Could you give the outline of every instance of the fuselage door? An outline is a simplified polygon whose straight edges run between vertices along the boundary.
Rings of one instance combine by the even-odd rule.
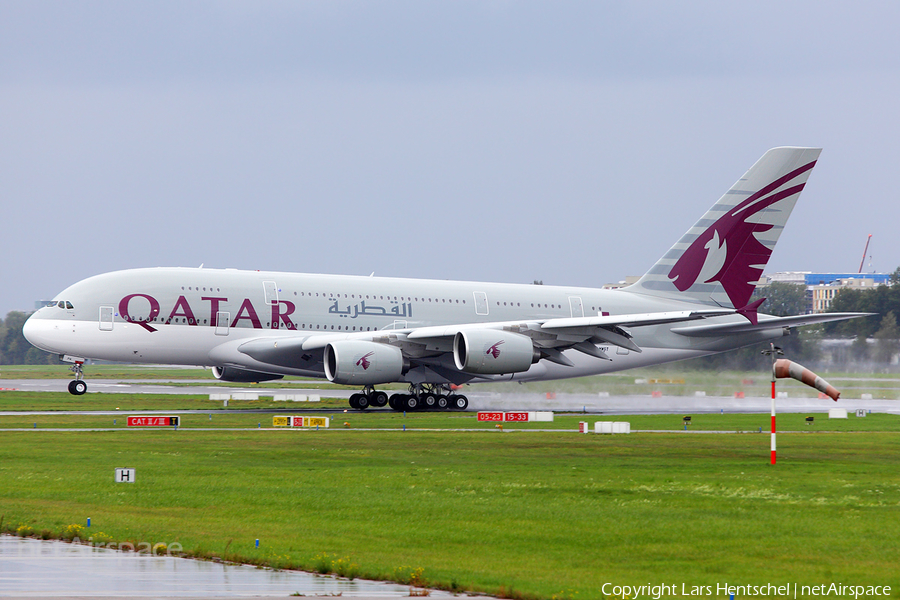
[[[574,296],[569,298],[570,309],[571,317],[583,317],[584,315],[583,305],[581,297],[576,297]]]
[[[270,306],[278,304],[278,293],[276,283],[273,281],[263,281],[265,297],[265,303]]]
[[[101,306],[99,309],[99,329],[102,331],[113,331],[114,306]]]
[[[216,313],[216,319],[215,334],[222,336],[227,336],[229,332],[230,313],[227,312],[220,311]]]
[[[477,315],[488,315],[489,313],[488,303],[487,296],[485,292],[478,292],[474,292],[475,307],[475,311]]]

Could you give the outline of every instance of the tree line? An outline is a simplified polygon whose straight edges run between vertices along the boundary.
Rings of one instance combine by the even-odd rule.
[[[825,333],[832,337],[855,338],[850,353],[856,363],[869,361],[879,364],[889,364],[900,349],[900,327],[897,322],[900,312],[900,266],[890,275],[890,285],[865,289],[843,289],[837,292],[828,312],[864,312],[875,313],[870,317],[826,324]]]
[[[24,336],[22,332],[23,326],[29,315],[19,311],[10,311],[4,319],[0,319],[0,365],[45,364],[55,364],[59,363],[57,355],[48,353],[31,345]]]
[[[890,284],[866,289],[841,289],[836,293],[828,312],[866,312],[875,314],[867,317],[793,329],[791,335],[775,340],[775,345],[783,349],[786,357],[811,367],[820,363],[825,357],[822,340],[854,340],[852,344],[831,352],[831,361],[826,367],[839,369],[882,368],[887,366],[900,351],[900,327],[897,322],[900,312],[900,266],[890,276]],[[806,313],[808,306],[806,285],[774,282],[765,287],[758,287],[754,292],[752,300],[767,298],[759,311],[776,316],[786,316]],[[768,343],[760,343],[739,350],[688,361],[679,365],[697,369],[750,370],[764,368],[770,359],[762,357],[761,350],[768,348]]]

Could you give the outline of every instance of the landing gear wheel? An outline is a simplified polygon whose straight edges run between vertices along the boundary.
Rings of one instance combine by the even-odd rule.
[[[456,410],[466,410],[468,406],[468,400],[466,396],[462,395],[453,395],[449,397],[450,405],[451,409]]]
[[[437,396],[437,408],[440,410],[447,410],[449,405],[449,401],[447,396],[439,395],[441,396]]]
[[[437,395],[430,393],[423,395],[422,399],[423,409],[430,410],[436,407],[437,403]]]
[[[350,407],[359,410],[364,410],[369,407],[370,404],[369,399],[366,395],[358,393],[350,395],[349,401]]]
[[[388,403],[389,407],[395,411],[399,411],[403,410],[402,405],[403,394],[394,394],[389,397]]]
[[[384,407],[388,402],[388,395],[384,392],[375,392],[369,396],[369,400],[371,405],[377,407]]]
[[[414,395],[410,395],[405,398],[404,405],[405,409],[410,411],[414,411],[419,409],[421,405],[420,401]]]
[[[71,380],[68,385],[68,391],[73,395],[82,395],[86,393],[87,389],[87,384],[82,380]]]

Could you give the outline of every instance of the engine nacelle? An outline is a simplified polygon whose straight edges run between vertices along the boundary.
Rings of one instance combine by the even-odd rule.
[[[367,341],[344,340],[328,343],[324,351],[324,366],[327,379],[335,383],[353,385],[372,385],[397,381],[409,367],[398,347]]]
[[[540,353],[535,349],[531,339],[524,335],[498,330],[483,329],[461,331],[456,334],[453,344],[453,354],[456,367],[463,372],[482,374],[502,374],[523,372],[528,370],[530,366],[540,360]]]
[[[283,375],[265,373],[241,369],[233,367],[212,367],[212,373],[217,380],[229,382],[254,383],[264,381],[283,379]]]

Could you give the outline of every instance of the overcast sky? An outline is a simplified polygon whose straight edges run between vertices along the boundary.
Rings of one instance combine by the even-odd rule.
[[[647,270],[768,148],[783,145],[821,146],[825,149],[766,270],[857,271],[867,235],[874,233],[865,269],[890,272],[900,265],[900,205],[895,178],[900,162],[900,3],[894,2],[438,2],[32,2],[0,0],[0,313],[30,309],[80,279],[106,271],[145,266],[198,266],[387,276],[600,286]]]

